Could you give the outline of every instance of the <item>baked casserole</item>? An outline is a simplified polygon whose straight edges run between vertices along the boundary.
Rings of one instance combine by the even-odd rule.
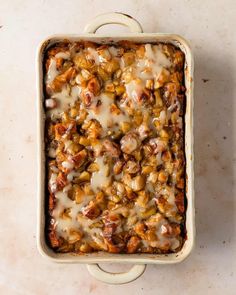
[[[114,253],[156,253],[163,254],[177,252],[181,249],[186,238],[185,221],[186,204],[185,189],[186,183],[184,137],[185,94],[184,77],[184,53],[174,45],[162,43],[150,44],[139,44],[123,41],[109,45],[98,44],[90,42],[75,42],[63,41],[55,44],[46,50],[44,61],[44,89],[46,114],[45,135],[47,162],[47,195],[46,210],[48,218],[45,230],[49,245],[57,252],[85,253],[99,251]]]

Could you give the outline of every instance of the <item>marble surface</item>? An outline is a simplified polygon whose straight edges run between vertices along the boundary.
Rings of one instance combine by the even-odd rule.
[[[235,28],[236,2],[232,0],[191,0],[187,1],[161,0],[106,1],[102,0],[40,1],[20,0],[0,1],[0,157],[1,161],[0,170],[0,294],[35,294],[39,295],[54,294],[120,294],[124,292],[132,294],[222,294],[232,295],[236,293],[236,224],[235,153],[236,72],[236,61],[235,57],[236,47]],[[195,56],[195,153],[197,242],[193,254],[181,264],[168,266],[148,266],[143,276],[135,282],[121,286],[111,286],[98,282],[89,275],[84,265],[60,265],[49,262],[40,256],[36,247],[36,168],[37,164],[36,143],[36,100],[35,77],[35,57],[37,44],[48,35],[56,33],[80,33],[88,21],[96,15],[108,11],[120,11],[130,14],[138,19],[146,32],[170,32],[179,34],[190,40]],[[106,265],[106,269],[115,271],[128,268],[129,266]],[[125,29],[115,26],[108,26],[101,30],[107,32],[116,30],[120,32]]]

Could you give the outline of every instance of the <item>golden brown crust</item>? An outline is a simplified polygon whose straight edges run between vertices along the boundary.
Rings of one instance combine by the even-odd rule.
[[[59,252],[87,253],[100,250],[112,253],[164,253],[177,252],[182,247],[185,237],[184,227],[186,206],[185,197],[184,117],[185,107],[184,67],[184,54],[177,48],[169,44],[137,44],[126,41],[119,42],[116,46],[102,45],[90,42],[77,42],[72,43],[65,41],[54,45],[45,53],[45,87],[47,115],[46,134],[48,181],[48,202],[47,209],[49,218],[47,234],[51,247]]]

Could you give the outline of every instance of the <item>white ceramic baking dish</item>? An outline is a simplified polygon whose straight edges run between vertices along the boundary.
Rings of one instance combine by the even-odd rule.
[[[127,15],[119,13],[109,13],[100,15],[90,22],[86,27],[83,34],[75,35],[55,35],[48,38],[39,45],[37,56],[37,68],[38,116],[38,214],[38,229],[37,240],[39,252],[52,261],[64,263],[84,263],[88,265],[88,269],[93,276],[102,281],[113,284],[120,284],[129,282],[139,277],[144,271],[147,264],[171,264],[180,262],[187,257],[193,248],[195,236],[194,188],[193,161],[193,59],[191,51],[186,41],[180,36],[171,34],[151,33],[143,33],[140,24],[134,19]],[[62,254],[53,252],[47,245],[45,239],[45,165],[44,142],[44,119],[45,117],[43,105],[44,96],[43,91],[43,58],[45,50],[51,45],[56,42],[65,39],[73,41],[78,40],[87,40],[102,43],[113,43],[122,40],[128,40],[143,43],[168,42],[177,46],[184,52],[186,57],[185,64],[186,106],[185,123],[185,146],[186,162],[187,184],[187,203],[186,222],[187,238],[182,249],[177,253],[165,255],[149,254],[112,254],[99,252],[95,253],[79,255],[71,254]],[[120,24],[129,28],[132,33],[119,35],[95,35],[97,29],[106,24]],[[101,269],[97,263],[131,263],[136,265],[125,273],[109,273]]]

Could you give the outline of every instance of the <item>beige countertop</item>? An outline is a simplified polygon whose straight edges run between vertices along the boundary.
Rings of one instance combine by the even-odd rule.
[[[41,1],[19,0],[6,1],[0,0],[0,132],[1,136],[0,147],[0,230],[1,234],[0,251],[0,294],[35,294],[40,295],[59,294],[112,294],[117,295],[123,292],[130,294],[188,294],[221,294],[232,295],[236,293],[236,188],[235,184],[236,174],[235,164],[236,128],[235,114],[236,110],[236,40],[235,36],[236,18],[236,2],[232,0],[191,0],[187,1],[161,0],[106,1],[102,0]],[[80,33],[88,21],[98,14],[111,11],[121,11],[137,18],[146,32],[168,32],[182,35],[191,42],[195,57],[195,173],[197,240],[195,249],[191,256],[181,264],[165,266],[149,266],[142,277],[128,285],[112,286],[101,283],[92,278],[84,265],[60,265],[49,262],[40,256],[36,247],[36,171],[37,165],[36,142],[36,111],[35,60],[36,48],[40,41],[49,35],[56,33]],[[115,26],[106,26],[103,32],[128,30]],[[114,270],[128,269],[128,266],[107,265],[105,269]]]

